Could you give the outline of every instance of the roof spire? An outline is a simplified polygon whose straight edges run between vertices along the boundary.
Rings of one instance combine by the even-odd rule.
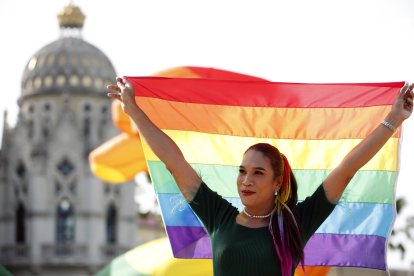
[[[85,16],[82,12],[79,7],[74,5],[72,0],[71,2],[66,6],[58,13],[58,17],[59,25],[62,28],[72,28],[81,29],[83,26],[85,18]]]

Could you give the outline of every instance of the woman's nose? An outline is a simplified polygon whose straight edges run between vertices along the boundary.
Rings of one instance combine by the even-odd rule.
[[[252,184],[251,181],[251,179],[249,175],[247,174],[246,174],[243,179],[242,182],[242,184],[247,186]]]

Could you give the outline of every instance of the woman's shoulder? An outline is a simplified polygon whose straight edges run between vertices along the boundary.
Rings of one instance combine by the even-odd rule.
[[[308,196],[302,201],[298,202],[297,207],[300,210],[309,205],[317,205],[320,207],[322,207],[330,209],[335,207],[336,205],[330,202],[327,197],[322,183],[321,183],[312,194]]]

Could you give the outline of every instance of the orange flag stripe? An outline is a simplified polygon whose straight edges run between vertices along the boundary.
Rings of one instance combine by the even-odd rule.
[[[230,106],[186,103],[142,97],[136,97],[137,102],[146,114],[151,114],[152,121],[161,129],[182,130],[218,134],[251,137],[290,139],[302,139],[306,140],[323,139],[331,140],[336,139],[359,139],[365,137],[374,130],[390,110],[391,106],[378,106],[359,108],[276,108]],[[400,131],[394,133],[394,137],[400,137]],[[278,124],[288,124],[283,127],[278,126]],[[363,124],[360,122],[368,122]]]

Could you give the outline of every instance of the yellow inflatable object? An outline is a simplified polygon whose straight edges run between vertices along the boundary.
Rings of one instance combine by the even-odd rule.
[[[213,275],[212,259],[177,259],[173,257],[170,244],[167,238],[162,238],[151,241],[137,247],[116,258],[97,273],[97,276],[116,276],[135,275],[158,276],[209,276]]]
[[[147,171],[147,167],[139,136],[131,136],[126,133],[122,133],[106,142],[90,153],[89,158],[90,167],[94,175],[105,181],[115,184],[120,184],[133,179],[138,172]]]
[[[123,110],[121,104],[121,102],[116,100],[112,102],[111,110],[112,112],[112,120],[114,125],[122,132],[128,133],[130,135],[134,136],[138,135],[138,131],[133,123],[129,117]]]

